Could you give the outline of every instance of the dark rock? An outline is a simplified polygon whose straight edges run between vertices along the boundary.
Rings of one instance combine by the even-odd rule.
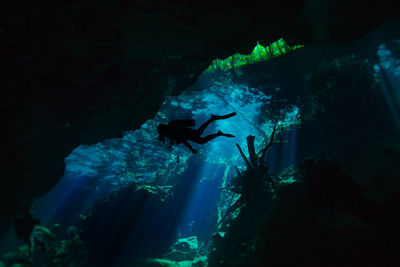
[[[199,247],[198,241],[196,236],[192,236],[190,237],[184,238],[180,238],[171,246],[170,251],[166,253],[163,257],[163,258],[171,260],[178,261],[192,260],[197,256]]]
[[[267,262],[273,265],[299,265],[316,266],[339,265],[360,265],[377,266],[398,263],[397,253],[399,252],[394,243],[399,237],[399,216],[391,212],[383,212],[383,206],[378,207],[363,196],[359,186],[335,163],[325,160],[321,161],[309,160],[302,167],[305,176],[302,182],[287,186],[280,194],[273,213],[266,221],[260,233],[259,241],[257,245],[257,267]],[[395,205],[396,199],[395,195],[393,199],[387,200],[388,206]],[[381,213],[374,213],[378,209]]]
[[[32,214],[28,212],[25,212],[22,216],[16,217],[14,221],[14,227],[16,235],[17,238],[28,243],[30,242],[30,236],[34,228],[34,226],[40,224],[40,221],[34,218]]]
[[[21,246],[15,251],[10,251],[0,257],[0,266],[61,266],[75,266],[80,267],[87,266],[87,251],[86,246],[82,240],[81,240],[76,227],[69,227],[68,229],[64,229],[59,225],[55,225],[49,228],[37,225],[36,225],[31,234],[31,240],[26,244]]]
[[[323,211],[328,209],[330,213],[341,212],[345,210],[352,214],[354,216],[359,216],[363,217],[367,216],[368,202],[363,197],[361,187],[351,179],[349,175],[343,171],[341,167],[332,161],[324,160],[319,161],[311,160],[307,160],[301,167],[304,172],[305,177],[304,181],[307,185],[308,200],[310,207],[314,210]]]
[[[225,236],[215,237],[209,259],[209,266],[341,266],[346,265],[365,266],[398,265],[399,261],[398,255],[400,251],[396,243],[400,235],[400,217],[397,211],[399,202],[399,191],[394,191],[387,195],[383,201],[375,202],[365,197],[362,187],[346,173],[341,166],[330,160],[321,160],[309,159],[300,167],[294,183],[281,185],[275,200],[271,200],[259,204],[265,208],[262,214],[261,225],[259,220],[247,221],[242,218],[247,214],[242,212],[230,223]],[[247,230],[247,228],[256,229],[257,234],[253,237],[247,234],[244,238],[240,233]]]

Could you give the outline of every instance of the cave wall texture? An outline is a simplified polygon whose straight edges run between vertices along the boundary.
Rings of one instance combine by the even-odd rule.
[[[346,43],[360,38],[384,22],[396,18],[399,10],[389,1],[300,0],[262,1],[178,1],[141,0],[37,1],[14,1],[6,0],[0,2],[0,79],[1,155],[0,218],[26,209],[34,198],[42,195],[57,183],[64,170],[64,158],[79,144],[92,144],[107,138],[120,137],[123,131],[136,129],[158,111],[165,96],[178,94],[194,82],[202,71],[216,58],[225,58],[237,52],[244,54],[250,53],[257,41],[266,45],[282,37],[290,44],[301,44]]]

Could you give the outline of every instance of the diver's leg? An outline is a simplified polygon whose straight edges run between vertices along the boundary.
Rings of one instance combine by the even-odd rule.
[[[220,136],[231,137],[236,137],[230,134],[226,134],[219,131],[217,133],[209,135],[204,137],[200,137],[193,139],[191,139],[192,141],[200,144],[204,144],[215,138]]]
[[[216,120],[223,119],[227,119],[232,117],[238,114],[235,113],[237,112],[232,112],[234,113],[228,113],[230,114],[220,116],[214,115],[212,115],[212,119],[213,118]]]
[[[223,119],[227,119],[236,115],[236,112],[234,112],[229,114],[221,116],[212,115],[211,118],[201,125],[197,131],[199,134],[200,136],[208,126],[211,123],[217,120]]]
[[[201,125],[197,130],[197,134],[200,136],[209,125],[210,124],[216,120],[216,118],[215,120],[212,116],[211,118]]]
[[[236,137],[234,135],[230,134],[223,133],[220,131],[217,132],[220,133],[221,136],[230,137]]]
[[[194,152],[194,154],[198,152],[186,141],[183,142],[183,143],[186,147],[190,149],[193,154]]]
[[[191,140],[193,141],[200,144],[204,144],[215,138],[219,136],[221,136],[221,134],[217,133],[215,134],[213,134],[203,137],[196,138],[196,140]]]

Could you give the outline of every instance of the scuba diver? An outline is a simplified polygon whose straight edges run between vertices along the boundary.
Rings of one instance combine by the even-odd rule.
[[[211,118],[204,123],[197,129],[189,128],[195,126],[195,120],[191,119],[179,120],[173,120],[167,124],[159,124],[157,129],[158,133],[158,139],[165,144],[165,138],[166,136],[169,140],[170,145],[183,143],[186,147],[190,149],[192,153],[198,153],[188,142],[188,140],[200,144],[204,144],[213,139],[219,136],[231,137],[235,137],[234,135],[222,133],[221,131],[201,138],[201,135],[211,122],[218,120],[231,118],[237,114],[234,112],[226,115],[220,116],[211,115]]]

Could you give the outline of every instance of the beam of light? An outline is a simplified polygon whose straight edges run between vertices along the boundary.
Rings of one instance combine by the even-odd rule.
[[[283,135],[285,137],[281,138],[287,143],[277,146],[279,147],[275,148],[279,150],[280,157],[280,161],[279,165],[274,167],[279,167],[270,169],[273,172],[278,172],[292,165],[296,165],[297,155],[297,125],[292,123],[295,121],[298,114],[298,108],[294,107],[292,111],[287,114],[287,119],[283,123],[288,125]]]
[[[286,143],[275,145],[267,154],[265,160],[266,165],[271,173],[277,173],[288,167],[297,163],[297,127],[298,127],[295,123],[291,122],[288,127],[283,134],[282,140]],[[292,114],[296,114],[297,108],[295,108]],[[288,119],[290,120],[294,118]]]
[[[294,165],[296,163],[297,159],[297,127],[298,126],[294,125],[292,127],[291,125],[290,133],[288,141],[289,151],[289,160],[288,164],[290,165]]]
[[[221,175],[216,164],[212,164],[204,163],[201,167],[199,172],[194,174],[193,175],[192,179],[195,179],[197,185],[192,192],[190,197],[182,214],[180,226],[180,236],[185,237],[196,235],[202,241],[208,238],[216,221],[216,211],[219,194],[218,188],[220,187],[222,182]],[[207,152],[212,154],[212,151]]]
[[[32,207],[36,215],[40,218],[41,224],[48,226],[55,223],[62,223],[68,225],[76,224],[79,219],[79,215],[85,213],[99,197],[109,192],[109,188],[99,179],[99,173],[98,169],[102,164],[101,156],[98,147],[92,146],[80,146],[70,156],[66,158],[66,169],[64,174],[59,183],[50,191],[44,196],[36,201]],[[79,162],[82,164],[77,164]]]
[[[380,45],[377,53],[379,59],[379,63],[374,65],[375,73],[381,82],[381,86],[382,92],[390,110],[397,132],[400,132],[400,59],[397,59],[394,57],[389,49],[388,50],[385,44]]]

